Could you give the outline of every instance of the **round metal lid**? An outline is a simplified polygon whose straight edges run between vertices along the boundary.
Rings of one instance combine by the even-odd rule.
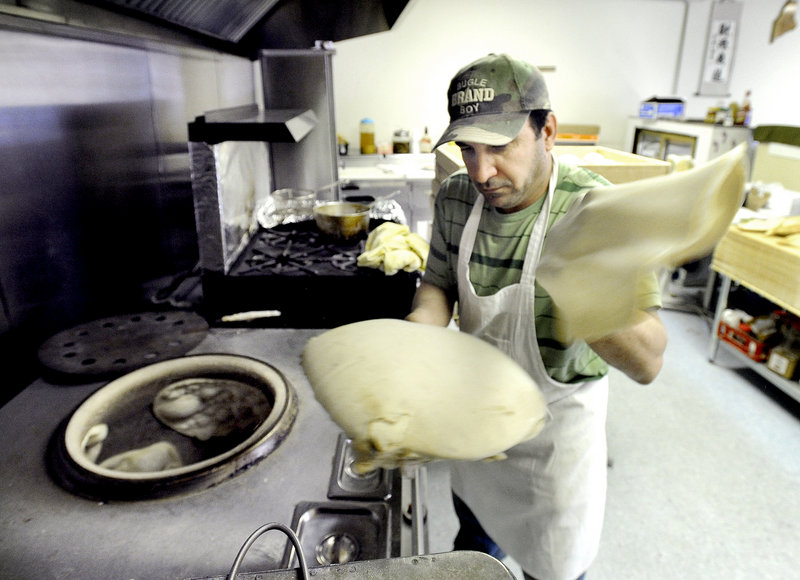
[[[43,343],[38,350],[38,360],[47,369],[68,375],[95,376],[116,376],[149,364],[181,356],[199,344],[208,333],[208,323],[200,316],[190,311],[166,311],[162,312],[146,312],[114,316],[95,320],[58,333]]]

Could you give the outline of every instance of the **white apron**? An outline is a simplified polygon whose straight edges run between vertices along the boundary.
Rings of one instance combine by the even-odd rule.
[[[555,155],[553,173],[543,207],[534,225],[527,251],[520,283],[502,289],[492,296],[478,297],[469,279],[469,263],[484,203],[482,195],[478,197],[463,232],[459,250],[458,267],[459,309],[461,330],[480,337],[509,354],[527,370],[544,392],[552,418],[535,439],[509,449],[507,460],[483,462],[454,462],[451,466],[453,491],[469,506],[491,538],[529,574],[540,580],[573,580],[588,569],[598,550],[605,506],[607,455],[605,430],[608,388],[607,379],[577,384],[562,384],[547,376],[538,348],[534,320],[534,277],[543,242],[558,171]]]

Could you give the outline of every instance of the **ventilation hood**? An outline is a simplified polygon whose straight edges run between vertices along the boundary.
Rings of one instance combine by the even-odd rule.
[[[261,49],[312,48],[317,40],[338,41],[388,30],[395,24],[409,0],[216,0],[212,2],[205,0],[91,0],[94,5],[123,12],[129,15],[197,34],[209,39],[232,44],[239,53],[254,53]]]

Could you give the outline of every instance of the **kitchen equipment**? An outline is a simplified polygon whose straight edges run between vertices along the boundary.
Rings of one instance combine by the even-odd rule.
[[[390,221],[405,225],[407,224],[407,218],[402,205],[392,198],[403,192],[400,190],[393,191],[389,194],[376,197],[372,195],[365,195],[358,193],[352,195],[351,190],[346,190],[343,201],[361,204],[366,204],[370,206],[370,218],[374,220]]]
[[[237,468],[236,475],[206,486],[149,499],[106,500],[96,497],[91,500],[60,488],[44,458],[54,433],[104,384],[95,382],[65,385],[38,379],[0,409],[0,435],[5,443],[0,450],[0,472],[6,487],[0,497],[0,508],[10,532],[0,538],[0,578],[54,578],[68,570],[86,580],[105,580],[109,578],[172,578],[203,577],[227,572],[243,538],[266,522],[291,522],[295,506],[305,503],[336,504],[328,495],[330,478],[339,467],[333,464],[341,431],[316,402],[299,363],[302,348],[319,330],[286,328],[211,328],[207,336],[188,356],[223,353],[267,363],[291,384],[297,395],[297,416],[280,444],[259,460],[241,464],[238,456],[229,460]],[[397,471],[363,482],[360,493],[355,490],[343,503],[387,504],[390,514],[391,559],[410,554],[410,526],[403,520],[401,507],[410,501]],[[254,570],[280,569],[287,541],[281,534],[265,534],[244,561],[240,579]],[[86,557],[102,546],[103,558]]]
[[[67,375],[79,375],[101,377],[116,376],[148,364],[183,355],[202,341],[208,330],[208,325],[202,317],[190,311],[166,311],[162,312],[144,312],[108,317],[88,322],[60,332],[46,340],[38,350],[38,360],[46,369]]]
[[[483,553],[468,551],[463,551],[425,556],[415,556],[407,558],[384,559],[361,562],[346,562],[339,565],[325,565],[321,567],[314,567],[311,575],[320,578],[349,578],[355,580],[367,580],[375,578],[386,580],[448,580],[455,578],[466,580],[514,580],[511,572],[499,561]],[[299,557],[300,579],[306,580],[310,577],[304,550],[300,541],[291,529],[282,524],[273,522],[260,527],[249,536],[238,552],[230,571],[226,577],[209,578],[205,580],[233,580],[237,578],[241,564],[248,551],[260,536],[271,530],[278,530],[287,535],[291,545],[296,551]],[[269,576],[277,580],[295,580],[297,576],[296,569],[257,573],[258,578]],[[344,547],[339,543],[338,548]]]
[[[392,513],[388,504],[383,502],[345,501],[329,501],[327,502],[303,502],[296,505],[292,521],[292,525],[305,552],[307,560],[318,566],[387,558],[391,557],[392,551],[391,534],[392,520],[399,518],[399,513]],[[298,563],[298,553],[288,544],[282,565],[286,568],[295,568]]]
[[[258,230],[227,274],[206,273],[203,283],[208,317],[218,320],[223,316],[235,312],[273,310],[280,312],[280,316],[240,322],[236,324],[291,328],[330,328],[349,322],[371,318],[403,318],[409,311],[420,273],[399,272],[394,276],[387,276],[375,269],[357,267],[357,258],[364,250],[364,240],[357,240],[353,243],[342,243],[322,234],[313,220]],[[372,219],[370,230],[382,223]]]
[[[352,240],[365,235],[369,227],[370,221],[370,205],[350,202],[328,202],[317,205],[313,211],[314,219],[317,226],[323,233],[337,240]]]
[[[345,434],[340,433],[334,462],[334,466],[329,483],[327,496],[331,499],[358,499],[375,500],[387,498],[391,494],[392,484],[392,472],[381,468],[364,473],[358,473],[353,468],[355,457],[352,447],[352,441]]]
[[[240,549],[228,575],[194,580],[222,580],[242,578],[238,573],[241,564],[247,552],[261,535],[271,530],[279,530],[285,533],[300,556],[299,575],[297,569],[259,572],[254,576],[248,574],[246,578],[268,578],[274,580],[307,580],[311,577],[325,579],[371,580],[380,578],[382,580],[450,580],[454,578],[461,580],[513,580],[514,576],[500,561],[486,554],[472,551],[460,551],[430,555],[418,555],[407,557],[371,560],[319,566],[309,568],[304,560],[305,553],[300,542],[290,528],[278,523],[270,523],[261,527],[251,534]]]
[[[274,202],[274,215],[279,223],[292,223],[309,219],[312,217],[316,198],[316,193],[310,190],[287,188],[283,188],[272,192],[271,196]]]
[[[320,578],[349,578],[355,580],[381,579],[386,580],[449,580],[453,578],[468,580],[513,580],[513,575],[500,561],[486,554],[472,551],[461,551],[430,555],[414,550],[413,556],[357,559],[364,546],[374,554],[386,544],[383,525],[374,526],[376,517],[380,517],[382,504],[340,503],[326,504],[303,504],[296,507],[293,529],[276,522],[263,525],[249,536],[238,552],[228,576],[204,579],[209,580],[235,579],[247,552],[260,536],[271,530],[279,530],[289,538],[282,567],[287,569],[255,573],[257,578],[298,579],[297,567],[299,567],[299,577],[306,580],[312,576]],[[361,537],[366,546],[350,535],[351,527],[345,533],[337,520],[345,513],[360,519]],[[303,541],[301,534],[305,527],[318,527],[311,543]],[[413,508],[422,507],[421,496],[416,493],[412,498]],[[315,519],[317,513],[333,517],[329,520],[323,516],[321,523]],[[309,573],[308,560],[317,562]],[[424,540],[424,534],[420,533],[420,539]],[[413,510],[421,514],[423,510]],[[316,542],[322,536],[322,541]]]
[[[107,384],[82,403],[54,434],[48,455],[52,474],[63,487],[79,495],[97,499],[139,499],[165,496],[215,485],[260,461],[276,449],[287,435],[297,415],[297,397],[294,389],[279,371],[267,364],[247,357],[217,354],[208,354],[183,357],[157,363],[137,370]],[[192,381],[205,391],[233,386],[253,387],[266,395],[267,405],[262,414],[223,437],[213,437],[205,441],[184,435],[156,420],[152,408],[157,395],[163,388]],[[101,466],[103,458],[161,442],[173,445],[182,460],[183,465],[159,471],[129,473]],[[224,402],[195,417],[204,422],[235,417],[236,413],[228,390],[221,393],[219,400]],[[91,432],[99,425],[107,427],[99,456],[93,461],[87,454],[86,446]],[[196,407],[199,397],[190,397]]]
[[[282,315],[226,322],[232,324],[295,328],[321,328],[371,317],[402,318],[409,312],[419,275],[388,276],[356,265],[356,258],[363,250],[358,243],[344,244],[322,234],[312,219],[266,228],[259,218],[270,191],[285,188],[315,190],[319,202],[339,201],[336,137],[332,113],[332,92],[329,82],[332,75],[331,50],[306,51],[263,51],[261,68],[265,78],[265,110],[262,115],[251,107],[238,108],[223,114],[206,115],[189,125],[192,181],[199,249],[203,296],[201,312],[206,319],[215,321],[240,312],[277,311]],[[241,159],[237,172],[223,173],[221,168],[229,167],[220,156],[227,151],[238,151]],[[272,118],[281,110],[285,118],[278,123],[265,121],[269,110]],[[370,228],[380,223],[373,218]]]

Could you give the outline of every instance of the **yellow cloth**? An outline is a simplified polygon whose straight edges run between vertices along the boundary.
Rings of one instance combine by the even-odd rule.
[[[428,242],[417,234],[411,233],[408,226],[386,221],[371,232],[367,238],[365,250],[357,259],[357,265],[361,267],[369,267],[382,270],[388,275],[392,275],[401,270],[411,272],[425,269],[429,248]]]
[[[659,177],[596,189],[590,192],[569,211],[549,232],[537,271],[537,280],[552,297],[557,310],[559,335],[562,340],[584,339],[589,341],[610,335],[634,324],[640,315],[637,303],[637,288],[643,278],[662,267],[673,267],[707,255],[726,232],[742,203],[746,171],[746,145],[744,144],[700,167]]]

